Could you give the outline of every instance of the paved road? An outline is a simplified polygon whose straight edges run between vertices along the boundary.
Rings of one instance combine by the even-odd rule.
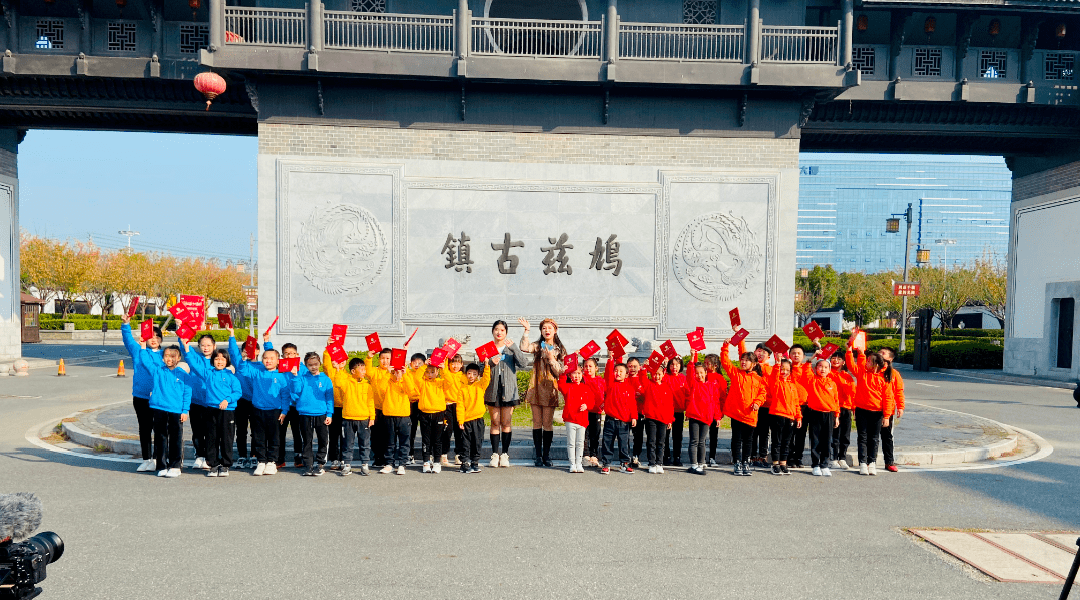
[[[879,598],[1057,598],[1057,586],[987,582],[911,540],[900,527],[941,527],[1080,531],[1078,459],[1080,413],[1067,390],[981,382],[945,375],[906,375],[909,400],[971,413],[1035,431],[1055,446],[1053,455],[1041,461],[1000,469],[861,477],[844,473],[827,480],[808,476],[738,478],[714,471],[704,478],[683,473],[599,476],[520,467],[464,476],[450,471],[439,475],[304,478],[292,473],[260,478],[236,475],[221,481],[187,473],[171,482],[131,472],[133,466],[58,455],[27,444],[23,436],[30,426],[127,396],[131,380],[107,378],[116,365],[70,367],[68,379],[40,376],[0,379],[0,491],[35,491],[46,505],[44,528],[57,531],[67,542],[67,553],[50,571],[45,598],[221,598],[590,597]]]

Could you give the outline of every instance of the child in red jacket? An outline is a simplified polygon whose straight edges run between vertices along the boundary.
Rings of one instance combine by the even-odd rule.
[[[642,369],[639,375],[640,387],[643,391],[645,399],[642,408],[642,415],[645,421],[645,434],[647,438],[647,453],[649,465],[649,473],[656,474],[663,474],[663,442],[674,418],[674,405],[671,388],[665,382],[665,368],[661,366],[652,373],[653,379],[648,378],[646,371]]]
[[[876,460],[881,428],[889,426],[890,418],[896,407],[891,382],[891,373],[885,371],[886,362],[876,353],[860,354],[857,361],[853,358],[852,347],[857,332],[853,332],[846,351],[845,359],[857,381],[855,401],[855,412],[860,470],[861,475],[876,475]],[[890,379],[885,379],[888,374]]]
[[[848,464],[846,460],[849,447],[856,389],[855,379],[845,366],[844,356],[837,352],[831,355],[829,359],[831,366],[829,377],[836,383],[838,391],[840,404],[839,422],[833,433],[830,468],[848,469]]]
[[[591,466],[599,467],[599,452],[601,437],[601,417],[603,413],[606,384],[604,377],[599,374],[599,365],[595,358],[591,357],[584,362],[585,371],[583,381],[591,387],[593,394],[593,399],[590,403],[588,418],[589,422],[586,431],[584,457],[588,457]]]
[[[805,382],[806,400],[803,412],[804,419],[808,424],[812,469],[815,476],[831,476],[829,461],[833,429],[839,425],[839,393],[836,383],[829,375],[831,366],[828,360],[819,360],[814,365],[814,375]]]
[[[771,472],[775,475],[788,475],[787,463],[791,437],[794,431],[802,425],[803,418],[801,407],[805,393],[802,387],[793,380],[791,374],[792,364],[790,360],[782,360],[773,370],[768,379],[768,394],[772,399],[769,409],[772,440],[770,455],[772,463]]]
[[[582,463],[586,428],[589,423],[589,412],[593,401],[593,388],[583,381],[583,371],[579,368],[570,374],[570,379],[561,378],[559,388],[565,399],[564,409],[562,415],[562,419],[565,424],[567,436],[567,451],[570,464],[569,473],[585,473]]]
[[[630,463],[630,446],[629,442],[630,430],[637,422],[637,405],[636,400],[637,380],[628,380],[628,370],[626,365],[622,363],[615,364],[610,358],[605,368],[606,392],[604,409],[607,415],[603,427],[602,474],[608,474],[614,454],[614,445],[618,440],[621,473],[633,474],[633,469]]]
[[[734,467],[733,475],[751,476],[748,460],[752,452],[753,432],[757,424],[758,409],[765,402],[766,394],[765,383],[753,354],[745,353],[740,358],[739,368],[737,370],[728,355],[730,344],[730,340],[723,345],[720,357],[724,369],[731,379],[729,390],[724,403],[724,412],[731,418],[731,450]]]
[[[696,352],[687,369],[686,378],[687,400],[685,414],[689,421],[689,458],[691,465],[688,472],[705,475],[706,448],[705,442],[711,424],[718,425],[723,416],[719,382],[714,379],[709,379],[706,365],[697,362]]]
[[[668,385],[672,393],[674,408],[674,419],[671,426],[667,431],[665,438],[664,460],[661,466],[683,466],[681,458],[681,451],[687,399],[686,378],[682,373],[684,365],[680,356],[667,361],[667,373],[663,382]]]

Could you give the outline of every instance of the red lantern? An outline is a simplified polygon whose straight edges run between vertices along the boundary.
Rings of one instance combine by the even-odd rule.
[[[868,30],[869,20],[867,15],[861,14],[857,19],[857,31],[863,32]]]
[[[197,11],[200,7],[200,0],[189,0],[188,3],[190,8],[192,9],[193,21],[196,20],[196,15]]]
[[[1000,34],[1001,26],[1000,20],[995,18],[991,20],[988,30],[989,35],[995,37]]]
[[[226,91],[226,81],[219,75],[212,72],[203,72],[195,76],[194,83],[195,88],[207,98],[206,105],[206,110],[209,110],[212,100]]]

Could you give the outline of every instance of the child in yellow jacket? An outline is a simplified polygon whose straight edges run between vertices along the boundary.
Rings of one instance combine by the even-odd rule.
[[[466,383],[457,389],[456,416],[459,430],[457,435],[462,442],[461,473],[480,473],[479,463],[481,446],[483,441],[485,428],[484,417],[486,410],[484,399],[485,393],[491,378],[491,372],[480,365],[471,362],[465,370]]]
[[[382,410],[386,424],[386,430],[388,438],[385,456],[386,464],[379,473],[387,474],[395,472],[399,475],[406,475],[405,466],[408,460],[410,427],[410,402],[407,388],[408,384],[405,370],[390,370],[386,384]]]
[[[447,380],[438,378],[439,369],[426,361],[426,367],[423,371],[423,376],[417,379],[406,376],[405,380],[406,388],[410,398],[417,397],[417,408],[419,412],[419,427],[422,439],[423,473],[441,473],[441,465],[438,459],[442,453],[442,435],[446,418],[446,390],[451,386]]]
[[[450,449],[450,438],[452,433],[454,437],[454,465],[462,464],[461,458],[462,452],[462,436],[457,418],[456,404],[460,389],[467,383],[463,360],[460,354],[456,354],[453,358],[446,360],[441,371],[442,378],[447,381],[450,387],[446,390],[447,410],[446,414],[447,420],[442,439],[443,454],[440,460],[442,466],[450,466],[448,456]]]
[[[343,368],[345,363],[332,364],[328,352],[324,352],[324,366],[334,385],[335,397],[341,397],[341,418],[344,431],[344,441],[340,449],[342,454],[340,475],[346,476],[352,473],[353,444],[359,442],[361,466],[360,474],[364,476],[368,475],[371,455],[371,429],[375,423],[374,389],[366,378],[367,366],[360,358],[352,358],[348,363],[349,369],[347,373]]]
[[[389,440],[387,421],[383,413],[383,405],[388,383],[390,379],[390,365],[392,354],[391,348],[385,348],[377,354],[369,353],[365,361],[367,376],[373,388],[375,411],[375,424],[371,434],[371,440],[373,456],[373,466],[379,468],[385,466]]]

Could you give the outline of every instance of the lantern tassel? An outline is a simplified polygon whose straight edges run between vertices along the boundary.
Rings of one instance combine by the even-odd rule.
[[[208,100],[206,102],[206,107],[205,111],[209,111],[210,106],[212,101]]]

